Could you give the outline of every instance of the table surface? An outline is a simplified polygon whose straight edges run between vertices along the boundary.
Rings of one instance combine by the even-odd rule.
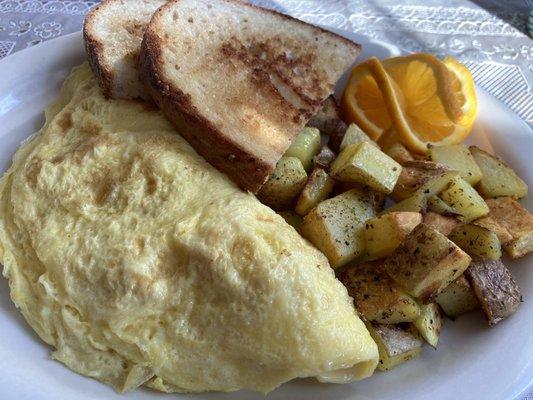
[[[477,84],[502,102],[533,128],[533,42],[527,33],[527,22],[529,10],[533,8],[533,0],[411,0],[251,0],[256,4],[274,9],[312,23],[353,31],[394,44],[405,52],[430,52],[441,56],[451,54],[469,67]],[[80,30],[84,16],[98,1],[6,0],[0,0],[0,58],[50,39]],[[533,393],[529,393],[523,400],[533,400]]]

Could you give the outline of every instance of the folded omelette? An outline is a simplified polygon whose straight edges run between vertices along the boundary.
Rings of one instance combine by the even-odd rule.
[[[345,382],[371,375],[378,360],[377,348],[354,309],[352,301],[323,256],[280,217],[253,196],[243,192],[201,158],[171,127],[162,115],[145,103],[104,99],[87,64],[75,69],[63,86],[59,100],[47,109],[45,126],[15,153],[13,164],[0,181],[0,260],[9,281],[12,299],[41,338],[53,348],[52,357],[79,373],[102,381],[123,392],[144,384],[166,392],[231,391],[244,388],[266,392],[295,377],[315,377],[322,381]]]

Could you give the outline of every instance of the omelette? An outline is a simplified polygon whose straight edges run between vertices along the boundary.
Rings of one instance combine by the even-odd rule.
[[[0,180],[0,260],[9,283],[11,298],[40,338],[51,346],[51,356],[74,371],[106,383],[123,392],[144,385],[167,392],[229,391],[245,389],[267,392],[297,377],[316,377],[321,381],[341,383],[370,376],[378,361],[378,349],[357,314],[344,286],[337,280],[324,255],[306,241],[276,213],[248,193],[243,192],[196,153],[159,112],[144,102],[105,100],[87,64],[75,68],[62,87],[59,99],[45,111],[45,126],[17,150],[11,167]]]

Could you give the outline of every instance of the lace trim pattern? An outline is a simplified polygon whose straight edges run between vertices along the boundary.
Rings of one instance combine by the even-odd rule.
[[[16,43],[17,42],[11,41],[0,41],[0,58],[2,58],[8,55],[12,50]]]
[[[518,4],[519,0],[502,0],[496,10],[494,0],[476,0],[477,4],[486,5],[485,9],[465,0],[448,0],[444,3],[436,0],[415,0],[403,5],[395,0],[382,0],[378,3],[365,0],[248,0],[255,4],[280,11],[311,23],[357,32],[398,46],[402,52],[430,52],[441,56],[450,54],[469,66],[477,83],[506,104],[526,121],[533,125],[533,102],[531,84],[533,80],[533,42],[522,32],[527,32],[527,7]],[[80,29],[85,15],[98,1],[93,0],[0,0],[0,59],[13,52]]]
[[[99,1],[52,1],[30,0],[0,0],[0,13],[9,13],[13,12],[24,13],[34,13],[57,14],[80,15],[84,15]]]

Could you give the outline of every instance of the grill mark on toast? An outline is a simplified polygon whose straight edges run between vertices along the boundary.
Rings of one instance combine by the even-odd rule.
[[[316,71],[316,55],[312,53],[306,53],[293,56],[287,49],[297,47],[295,43],[286,43],[289,39],[284,40],[278,34],[267,41],[259,41],[252,37],[246,44],[233,36],[219,47],[221,52],[225,57],[236,59],[253,68],[261,69],[268,73],[272,85],[287,102],[287,106],[293,107],[295,111],[302,112],[305,107],[319,110],[321,99],[323,92],[329,92],[333,89],[331,85],[324,85],[327,80],[323,71]],[[306,92],[315,92],[313,97],[308,96]]]
[[[155,101],[183,137],[205,158],[216,168],[227,174],[242,188],[256,193],[272,173],[276,162],[282,155],[284,150],[276,147],[273,159],[263,159],[259,156],[255,156],[234,138],[227,137],[215,124],[210,122],[195,106],[190,96],[173,84],[172,78],[166,76],[166,67],[162,49],[167,45],[165,37],[167,33],[161,25],[165,13],[169,12],[170,17],[177,11],[172,8],[181,0],[172,0],[155,12],[142,42],[140,58],[140,71],[141,77]],[[294,61],[286,54],[280,52],[275,55],[281,57],[276,68],[268,68],[269,74],[263,68],[249,68],[248,77],[255,80],[254,84],[261,85],[268,100],[274,104],[278,103],[283,105],[282,112],[276,112],[282,121],[284,115],[290,115],[291,123],[286,126],[291,129],[299,125],[303,126],[303,122],[319,109],[323,99],[329,95],[333,88],[334,82],[321,87],[319,92],[313,92],[313,84],[321,84],[320,80],[328,77],[325,71],[319,72],[309,81],[309,85],[301,90],[295,86],[295,76],[287,70],[294,67]],[[360,46],[340,36],[314,26],[312,32],[317,37],[324,37],[343,42],[350,58],[355,58],[360,50]],[[276,84],[281,86],[280,82],[272,82],[271,76],[289,86],[294,94],[299,97],[304,107],[295,107],[280,94]],[[308,24],[277,12],[248,4],[242,3],[241,7],[251,8],[253,13],[272,14],[281,19],[310,28]],[[311,60],[300,61],[303,69],[316,67]],[[292,138],[296,136],[297,132],[286,132],[287,148]],[[239,2],[235,0],[220,0],[234,6]],[[173,70],[180,70],[173,65]],[[187,47],[182,41],[181,46]],[[220,53],[222,47],[218,45]]]
[[[361,50],[361,45],[350,40],[340,35],[322,28],[322,27],[314,25],[313,24],[313,28],[319,32],[335,38],[340,41],[349,46],[353,49],[355,54],[354,59],[360,54]],[[269,9],[268,12],[275,15],[280,18],[291,22],[297,24],[304,26],[308,25],[307,23],[298,19],[274,10]],[[247,2],[246,6],[261,12],[266,11],[263,8],[253,4]],[[221,0],[227,3],[233,3],[235,0]],[[320,108],[320,104],[316,104],[316,109],[313,114]],[[302,97],[306,97],[304,93],[299,93]],[[331,90],[335,89],[333,85],[330,89]]]
[[[163,111],[167,117],[198,153],[208,160],[216,168],[227,174],[244,189],[256,193],[268,178],[273,171],[273,166],[251,155],[241,146],[223,135],[210,121],[203,117],[192,103],[190,97],[174,86],[173,83],[163,78],[163,60],[157,55],[161,53],[162,40],[153,32],[148,29],[145,33],[141,47],[140,66],[140,75],[153,99]],[[170,108],[171,112],[164,112]]]
[[[219,50],[221,57],[220,62],[235,61],[239,61],[246,65],[251,71],[250,79],[253,84],[271,98],[280,103],[280,108],[287,117],[298,123],[303,120],[299,114],[300,108],[304,106],[301,101],[295,93],[290,93],[291,87],[288,94],[286,89],[282,94],[283,85],[273,76],[275,73],[268,58],[262,59],[263,52],[261,44],[252,42],[248,47],[233,37],[228,41],[220,45]]]

